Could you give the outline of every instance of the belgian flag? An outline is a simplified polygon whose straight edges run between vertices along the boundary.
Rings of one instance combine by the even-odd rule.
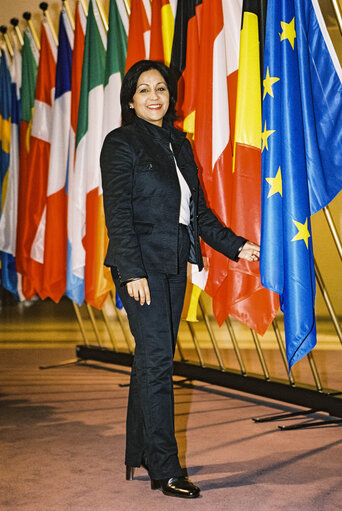
[[[234,149],[230,225],[233,231],[256,243],[260,243],[261,215],[261,92],[260,65],[263,55],[264,23],[266,3],[258,0],[245,0],[243,4],[237,96]],[[238,264],[231,262],[227,278],[221,287],[217,298],[220,309],[215,311],[221,321],[229,314],[240,320],[262,335],[274,318],[279,306],[279,300],[278,295],[264,288],[261,283],[258,262],[249,262],[241,259]]]

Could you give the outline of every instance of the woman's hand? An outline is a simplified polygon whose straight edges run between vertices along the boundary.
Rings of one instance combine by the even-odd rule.
[[[151,304],[150,292],[147,279],[142,277],[141,279],[135,280],[127,283],[126,285],[127,291],[130,297],[134,298],[136,301],[140,301],[140,305],[144,305],[146,301],[147,305]]]
[[[238,256],[239,258],[244,259],[251,262],[256,261],[258,261],[260,256],[260,246],[250,241],[247,241],[243,247],[241,251]]]

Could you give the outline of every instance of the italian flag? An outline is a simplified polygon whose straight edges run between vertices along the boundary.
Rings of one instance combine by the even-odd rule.
[[[76,138],[76,153],[75,172],[78,176],[77,188],[73,192],[79,214],[78,219],[82,246],[78,249],[83,255],[83,262],[85,286],[85,300],[94,307],[101,308],[109,292],[113,285],[109,269],[103,266],[104,241],[103,237],[104,225],[103,203],[99,157],[103,141],[103,120],[104,88],[106,53],[106,34],[95,1],[91,0],[89,7],[86,31],[78,118]]]

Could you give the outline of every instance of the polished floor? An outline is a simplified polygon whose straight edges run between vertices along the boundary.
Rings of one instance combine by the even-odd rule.
[[[75,345],[83,342],[71,303],[65,299],[57,306],[50,301],[18,305],[6,297],[0,310],[0,511],[121,511],[128,510],[157,511],[230,509],[234,511],[310,511],[314,510],[333,511],[340,508],[341,498],[342,425],[328,422],[319,427],[310,424],[318,419],[331,420],[325,413],[257,424],[252,419],[256,417],[301,410],[282,403],[197,382],[187,386],[175,377],[176,432],[182,465],[186,468],[191,479],[201,487],[201,497],[193,502],[163,496],[161,491],[151,491],[146,471],[138,469],[136,481],[128,482],[124,480],[125,413],[128,393],[129,369],[95,363],[64,366],[43,370],[39,367],[74,359]],[[333,388],[341,389],[340,345],[330,340],[324,349],[317,349],[315,356],[322,381]],[[263,346],[269,369],[272,373],[284,371],[281,358],[270,339]],[[241,350],[246,366],[258,369],[259,362],[251,341],[242,336]],[[215,362],[203,325],[198,322],[196,333],[207,362]],[[110,316],[115,342],[123,349],[129,349],[116,316]],[[184,323],[181,332],[183,355],[190,359],[196,357]],[[226,348],[221,334],[216,333],[224,361],[228,365],[236,364],[232,347]],[[309,425],[305,430],[279,431],[278,425],[302,423]],[[108,346],[111,342],[100,320],[101,315],[95,312],[102,341]],[[90,342],[96,343],[86,312],[81,310]],[[312,377],[306,361],[297,376]],[[328,337],[330,327],[323,325]]]
[[[157,511],[230,509],[236,511],[281,511],[316,510],[331,511],[339,509],[342,496],[341,479],[342,440],[341,427],[333,425],[296,431],[280,431],[275,423],[254,424],[252,418],[296,409],[277,402],[229,391],[196,382],[190,387],[175,386],[176,432],[182,462],[192,480],[200,485],[202,491],[200,500],[188,501],[166,497],[160,492],[151,490],[146,472],[141,468],[133,482],[125,482],[123,466],[126,404],[128,392],[129,371],[118,367],[70,366],[44,370],[39,369],[39,365],[52,364],[72,358],[73,350],[69,348],[28,348],[18,350],[2,349],[0,364],[0,448],[1,452],[0,507],[1,511],[136,511]],[[290,425],[303,419],[298,418],[280,422]],[[303,420],[309,422],[324,415],[318,414]]]

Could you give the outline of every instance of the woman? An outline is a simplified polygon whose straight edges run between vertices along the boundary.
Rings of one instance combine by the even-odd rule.
[[[185,477],[179,462],[174,428],[173,373],[173,357],[186,286],[187,261],[193,262],[203,269],[199,238],[234,261],[242,258],[255,262],[259,257],[259,246],[236,235],[229,229],[223,226],[206,205],[198,177],[191,146],[184,133],[174,128],[176,93],[169,69],[159,62],[143,60],[133,65],[124,77],[120,96],[123,126],[109,133],[104,142],[101,154],[101,165],[105,214],[109,240],[105,264],[111,267],[114,283],[128,315],[129,324],[136,343],[134,362],[132,369],[127,418],[126,455],[126,479],[133,479],[134,468],[143,465],[149,472],[152,490],[159,488],[167,495],[190,498],[198,497],[200,490]]]

